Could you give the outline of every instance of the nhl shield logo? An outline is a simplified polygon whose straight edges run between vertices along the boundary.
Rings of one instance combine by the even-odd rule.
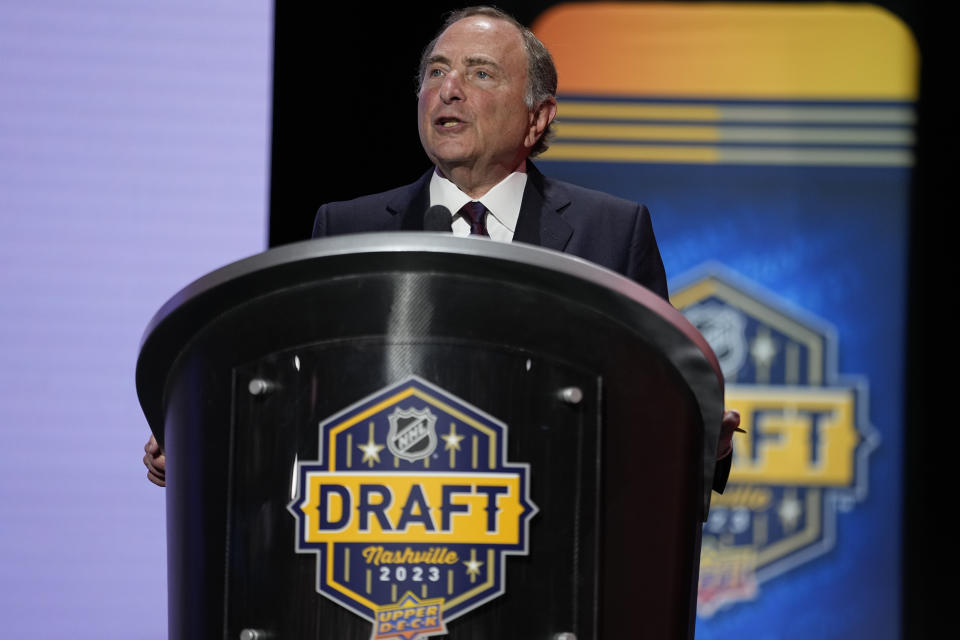
[[[685,311],[685,316],[700,332],[708,342],[717,357],[725,377],[735,374],[743,365],[747,358],[748,348],[745,332],[745,320],[743,315],[737,311],[723,305],[707,303],[693,307]]]
[[[530,472],[528,464],[507,462],[507,426],[455,396],[419,378],[413,377],[381,390],[321,422],[319,459],[297,462],[295,499],[287,507],[297,521],[296,552],[316,554],[317,592],[372,623],[371,640],[417,640],[447,633],[447,623],[505,593],[507,556],[528,554],[529,522],[538,509],[529,496]]]
[[[437,440],[435,427],[436,418],[427,408],[421,411],[413,408],[403,409],[398,408],[388,416],[389,428],[387,439],[389,451],[399,458],[412,462],[426,458],[432,454],[436,448]]]

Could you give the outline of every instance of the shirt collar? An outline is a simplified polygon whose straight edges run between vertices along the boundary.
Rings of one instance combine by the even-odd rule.
[[[479,199],[493,217],[513,234],[516,228],[527,178],[526,171],[515,171],[507,176]],[[455,216],[462,206],[474,199],[464,193],[452,182],[435,170],[432,175],[430,183],[430,205],[444,205]]]

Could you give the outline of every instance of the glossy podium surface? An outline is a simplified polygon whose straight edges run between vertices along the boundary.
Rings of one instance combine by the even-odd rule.
[[[371,639],[371,610],[363,605],[380,593],[446,598],[448,638],[550,638],[565,631],[579,638],[692,636],[700,524],[707,511],[722,405],[722,382],[706,341],[666,301],[614,273],[555,251],[433,234],[405,233],[346,236],[281,247],[216,270],[171,298],[147,328],[137,369],[138,394],[168,460],[168,558],[171,638],[239,638],[244,631],[275,638]],[[476,434],[501,427],[504,463],[526,465],[529,485],[524,552],[508,545],[460,545],[456,540],[443,547],[459,559],[448,564],[381,565],[349,541],[310,553],[297,518],[307,463],[320,477],[332,467],[319,464],[342,428],[327,420],[392,385],[412,380],[443,400],[434,401],[434,413],[476,411]],[[370,422],[370,442],[380,445],[382,459],[363,449],[367,431],[360,421],[349,449],[350,473],[433,478],[442,465],[448,474],[469,469],[470,439],[452,448],[448,438],[426,460],[393,458]],[[438,420],[436,438],[469,432],[470,413],[453,430]],[[477,604],[454,606],[460,582]],[[403,537],[383,534],[387,549],[403,549]],[[405,510],[407,519],[425,518],[422,507]],[[346,513],[327,506],[324,518],[335,520]]]

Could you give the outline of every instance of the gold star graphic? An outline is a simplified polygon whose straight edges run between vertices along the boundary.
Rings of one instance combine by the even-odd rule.
[[[786,531],[791,532],[796,528],[800,519],[803,514],[802,503],[797,499],[796,492],[788,490],[781,502],[777,510],[777,515],[779,516],[782,526]]]
[[[777,349],[776,344],[768,333],[762,333],[757,336],[752,343],[750,349],[750,353],[758,366],[769,366],[772,362],[777,353]]]
[[[384,445],[380,445],[375,442],[374,435],[374,427],[373,423],[370,423],[369,428],[369,434],[367,443],[356,446],[364,453],[360,464],[367,462],[372,469],[374,462],[380,463],[379,453],[384,447]]]
[[[451,423],[451,427],[449,432],[441,437],[446,443],[445,450],[460,450],[460,443],[464,438],[465,436],[456,433],[455,423]]]
[[[475,581],[480,572],[480,568],[484,563],[476,559],[476,549],[471,549],[470,561],[464,561],[463,563],[466,567],[467,574],[470,576],[471,583]]]

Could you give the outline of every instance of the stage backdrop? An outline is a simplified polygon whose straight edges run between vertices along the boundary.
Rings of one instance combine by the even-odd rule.
[[[543,14],[533,27],[557,59],[561,95],[556,139],[541,163],[548,174],[648,204],[670,279],[672,301],[702,330],[718,354],[728,383],[728,407],[740,409],[747,434],[738,436],[731,482],[723,496],[716,496],[704,533],[698,601],[698,638],[899,638],[906,257],[906,239],[918,59],[913,37],[891,14],[869,5],[590,4],[562,5]]]

